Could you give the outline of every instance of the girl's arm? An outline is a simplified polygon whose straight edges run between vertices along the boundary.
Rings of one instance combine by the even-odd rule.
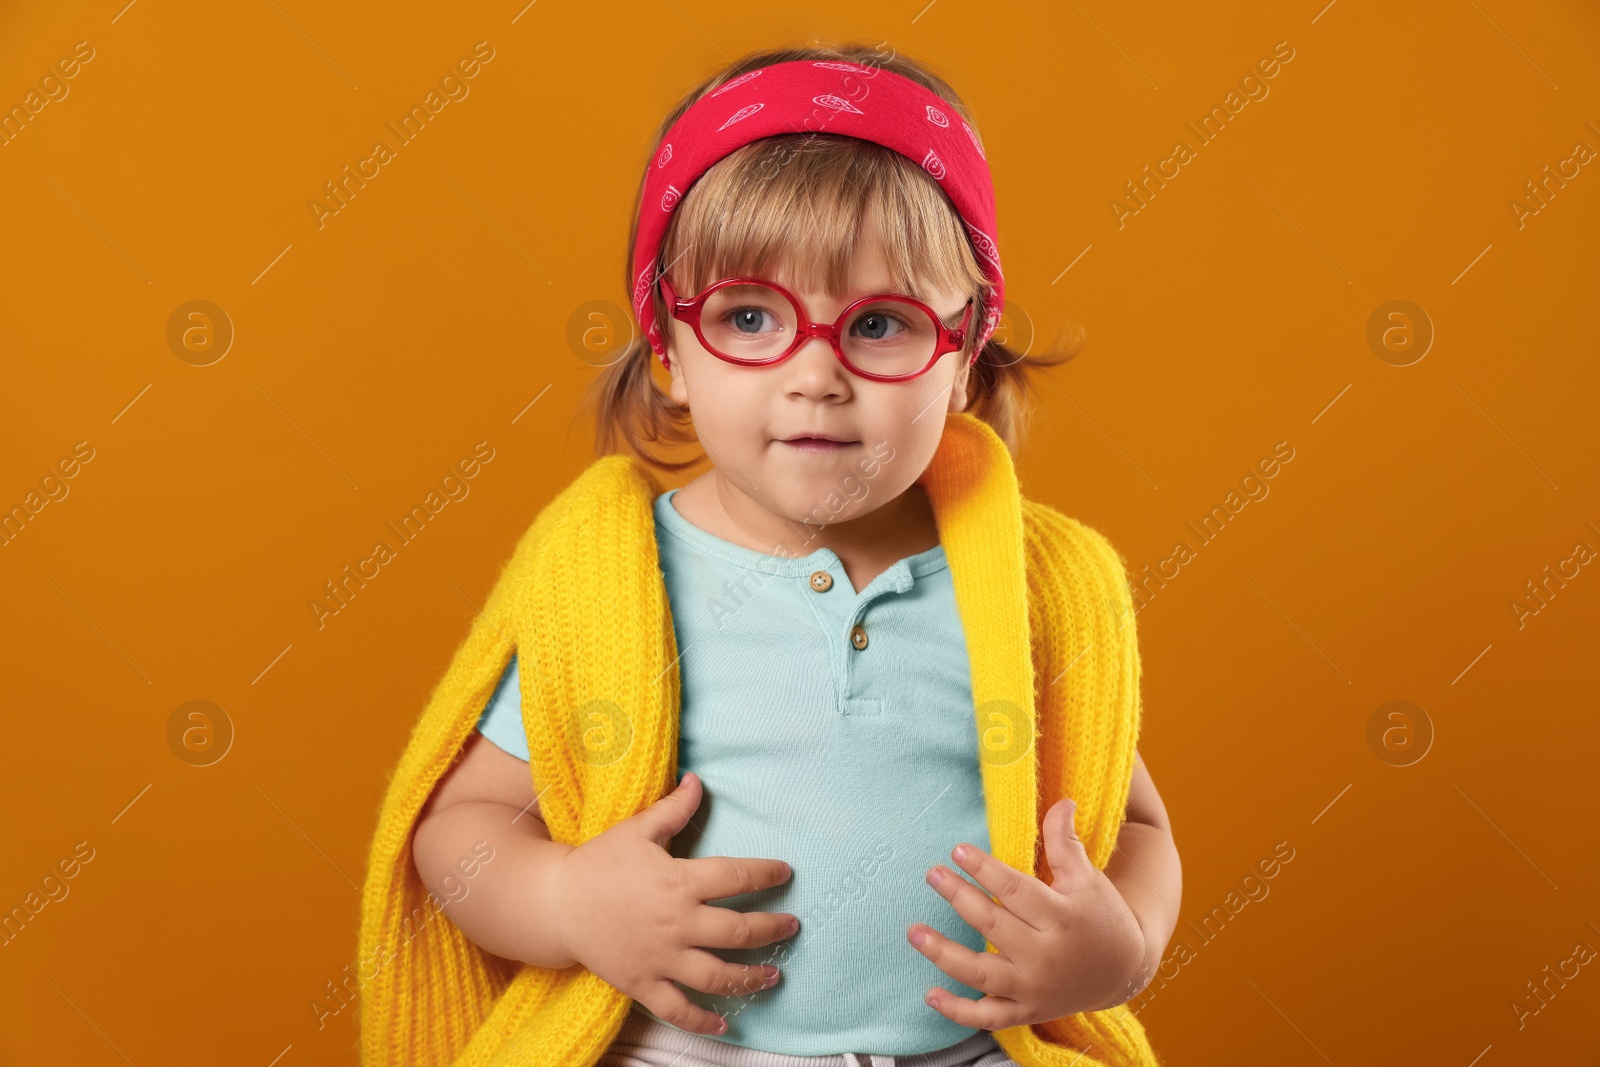
[[[553,841],[539,811],[527,763],[501,749],[475,730],[463,747],[460,760],[443,775],[419,815],[413,831],[413,861],[423,882],[441,899],[450,918],[473,943],[496,955],[538,966],[564,968],[576,962],[556,937],[561,918],[548,906],[548,876],[573,846]]]
[[[1140,754],[1137,750],[1125,820],[1105,873],[1133,913],[1143,931],[1146,947],[1143,976],[1138,989],[1130,989],[1127,999],[1135,998],[1156,974],[1177,924],[1181,901],[1182,879],[1181,864],[1164,804]]]
[[[413,860],[423,881],[445,900],[449,918],[473,943],[496,956],[560,970],[579,963],[675,1027],[700,1034],[726,1033],[726,1018],[691,1001],[680,985],[709,994],[746,996],[771,987],[781,974],[776,966],[727,962],[710,949],[765,947],[795,935],[799,919],[789,913],[743,912],[707,903],[786,882],[792,873],[782,860],[747,857],[673,857],[666,846],[688,823],[705,795],[699,777],[691,772],[667,795],[576,847],[554,841],[537,813],[529,765],[475,731],[420,813],[413,832]]]

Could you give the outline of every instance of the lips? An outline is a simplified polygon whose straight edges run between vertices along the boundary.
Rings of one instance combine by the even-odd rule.
[[[787,439],[781,439],[787,442],[802,441],[807,440],[847,444],[856,442],[840,438],[835,435],[819,431],[817,432],[805,432],[794,435]]]
[[[828,437],[806,436],[801,436],[776,442],[802,451],[813,452],[835,452],[853,446],[859,442],[836,440]]]

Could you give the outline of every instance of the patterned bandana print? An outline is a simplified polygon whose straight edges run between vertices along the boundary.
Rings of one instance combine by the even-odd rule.
[[[960,215],[991,289],[986,302],[975,309],[981,322],[972,361],[996,329],[1004,299],[1000,254],[995,238],[995,206],[990,170],[976,136],[944,100],[910,79],[886,70],[851,63],[800,60],[760,68],[733,79],[696,101],[667,133],[645,180],[632,274],[634,310],[654,352],[668,368],[662,325],[656,321],[652,296],[658,279],[657,256],[673,211],[696,180],[715,163],[739,147],[764,137],[809,132],[849,136],[883,145],[914,161],[938,182]]]

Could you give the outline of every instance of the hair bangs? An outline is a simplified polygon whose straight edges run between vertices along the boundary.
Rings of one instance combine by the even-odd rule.
[[[719,278],[757,276],[791,289],[817,289],[838,300],[849,295],[850,268],[867,234],[877,231],[894,291],[927,300],[933,291],[956,291],[978,297],[987,283],[952,204],[921,167],[889,148],[856,138],[823,134],[796,134],[765,138],[739,148],[709,168],[680,203],[663,241],[662,262],[682,297],[691,297]]]

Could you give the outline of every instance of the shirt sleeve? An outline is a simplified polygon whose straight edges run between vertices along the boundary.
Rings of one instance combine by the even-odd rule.
[[[479,721],[478,730],[499,748],[524,761],[529,761],[530,754],[520,708],[520,689],[517,658],[514,652]]]

